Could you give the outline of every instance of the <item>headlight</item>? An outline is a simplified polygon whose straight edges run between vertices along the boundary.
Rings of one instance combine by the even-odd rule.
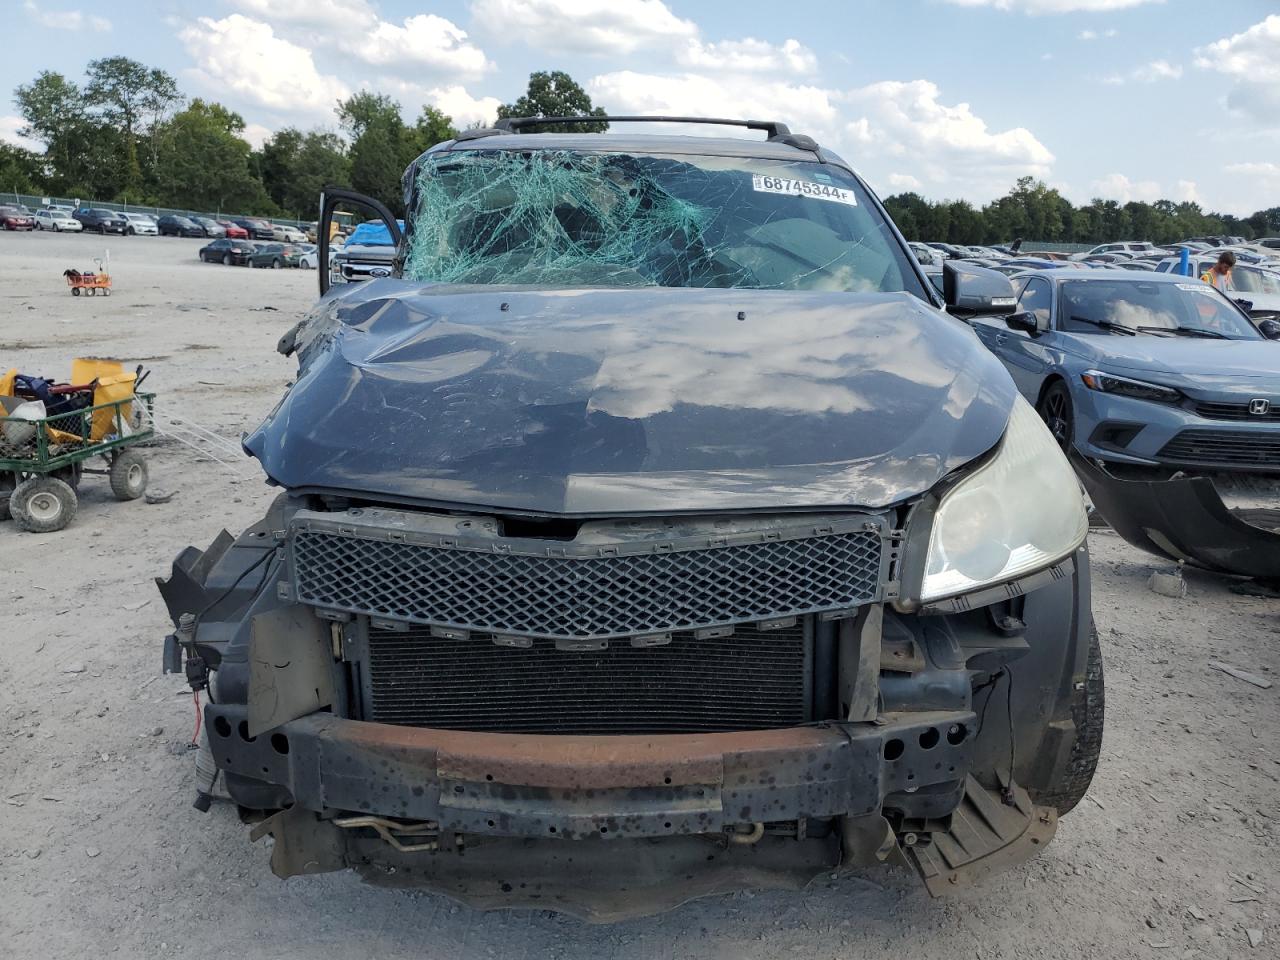
[[[930,601],[971,591],[1043,569],[1071,554],[1083,541],[1089,527],[1079,483],[1052,435],[1032,407],[1020,396],[1016,399],[1007,430],[995,457],[944,494],[934,516],[920,598]]]
[[[1183,396],[1177,389],[1103,373],[1094,369],[1081,374],[1081,381],[1090,389],[1102,392],[1121,395],[1138,399],[1160,402],[1175,403],[1179,402]]]

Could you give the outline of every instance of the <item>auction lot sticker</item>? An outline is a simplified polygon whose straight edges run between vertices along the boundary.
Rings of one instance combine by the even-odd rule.
[[[763,175],[753,175],[753,189],[758,192],[762,192],[812,198],[841,203],[852,206],[857,206],[857,200],[852,191],[829,185],[809,181]]]

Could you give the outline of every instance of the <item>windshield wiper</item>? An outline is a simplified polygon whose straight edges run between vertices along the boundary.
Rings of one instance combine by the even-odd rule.
[[[1103,320],[1080,316],[1073,315],[1069,317],[1072,322],[1078,322],[1098,327],[1104,330],[1122,332],[1132,336],[1137,334],[1141,328],[1137,329]]]
[[[1182,335],[1199,338],[1220,339],[1230,339],[1222,333],[1204,328],[1192,327],[1177,327],[1169,331],[1174,335]]]

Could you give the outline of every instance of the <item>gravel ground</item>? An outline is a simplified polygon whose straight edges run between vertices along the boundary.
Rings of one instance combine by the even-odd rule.
[[[0,952],[14,960],[76,958],[92,955],[281,958],[348,957],[833,958],[1280,957],[1280,685],[1262,690],[1208,667],[1216,659],[1274,677],[1280,672],[1280,601],[1237,596],[1220,579],[1191,572],[1186,599],[1160,598],[1145,586],[1157,563],[1103,529],[1092,532],[1095,602],[1108,676],[1108,725],[1103,757],[1090,797],[1062,822],[1057,839],[1039,858],[953,900],[930,900],[909,874],[882,870],[817,881],[804,893],[745,893],[698,901],[658,917],[601,927],[542,911],[479,913],[434,895],[369,887],[349,873],[278,881],[225,804],[202,816],[191,808],[193,702],[181,681],[159,675],[160,640],[169,625],[152,581],[189,542],[202,547],[224,526],[234,532],[258,518],[271,496],[252,460],[224,465],[172,440],[149,451],[152,489],[177,492],[168,504],[115,503],[103,478],[86,478],[77,522],[62,533],[34,536],[0,524],[0,710]],[[200,265],[191,239],[2,234],[0,238],[0,367],[64,377],[75,355],[106,355],[149,366],[163,416],[186,418],[232,441],[270,409],[294,370],[273,345],[314,297],[315,274]],[[63,268],[88,266],[109,245],[116,290],[110,299],[72,299],[61,277]]]

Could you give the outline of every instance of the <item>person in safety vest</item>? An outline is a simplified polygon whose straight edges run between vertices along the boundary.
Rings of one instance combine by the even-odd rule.
[[[1224,251],[1219,257],[1215,265],[1202,275],[1200,279],[1223,291],[1230,289],[1231,285],[1231,272],[1237,260],[1231,251]]]

